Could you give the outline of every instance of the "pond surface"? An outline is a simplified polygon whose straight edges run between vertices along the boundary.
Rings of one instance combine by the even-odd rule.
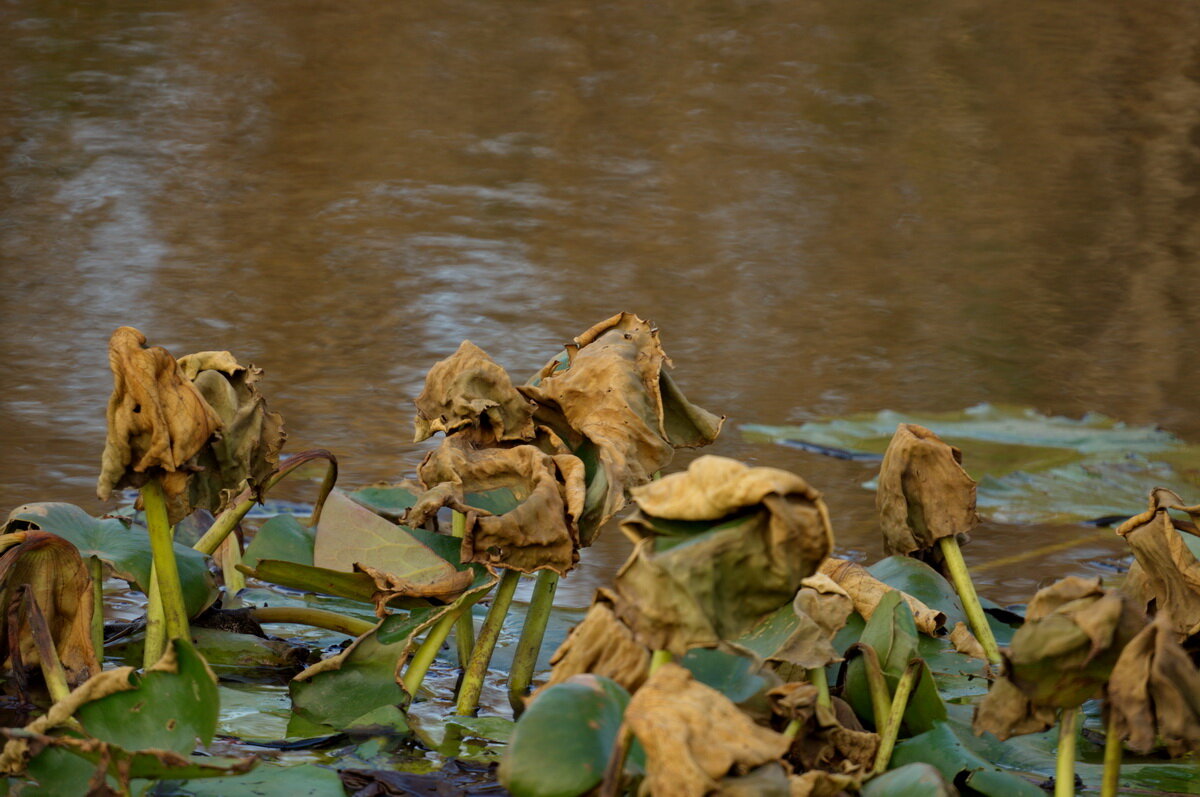
[[[289,422],[291,450],[324,445],[339,454],[345,486],[403,477],[427,449],[411,442],[413,403],[427,368],[469,337],[518,376],[532,372],[576,333],[623,309],[655,320],[688,398],[730,418],[714,453],[796,470],[827,494],[842,550],[874,559],[879,554],[868,463],[843,462],[741,437],[740,423],[783,424],[870,410],[944,411],[993,401],[1075,416],[1091,410],[1200,441],[1195,378],[1200,369],[1200,193],[1200,9],[1196,5],[1055,1],[1020,8],[1004,2],[709,2],[687,8],[628,0],[516,4],[490,0],[402,3],[255,0],[75,3],[10,1],[0,8],[0,319],[0,509],[35,500],[69,500],[99,512],[93,493],[111,381],[104,348],[113,327],[130,323],[176,354],[224,348],[267,369],[266,393]],[[1085,544],[979,573],[984,594],[1020,601],[1046,576],[1107,570],[1097,564],[1124,552],[1109,529],[985,525],[966,553],[977,562],[1077,538]],[[625,557],[626,545],[615,532],[605,537],[559,593],[579,607]]]

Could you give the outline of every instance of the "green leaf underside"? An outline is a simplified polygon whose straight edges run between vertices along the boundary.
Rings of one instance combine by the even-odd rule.
[[[304,525],[294,515],[278,515],[263,523],[243,553],[243,564],[253,569],[262,560],[272,560],[312,566],[315,531],[309,527]]]

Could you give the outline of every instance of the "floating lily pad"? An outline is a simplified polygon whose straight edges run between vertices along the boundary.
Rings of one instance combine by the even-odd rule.
[[[62,537],[73,543],[84,558],[95,556],[112,568],[115,575],[135,585],[145,594],[149,586],[152,557],[148,532],[142,527],[130,524],[122,519],[109,517],[101,518],[92,517],[79,507],[67,503],[44,502],[23,505],[10,512],[5,529],[12,530],[16,525],[27,524]],[[176,543],[174,547],[185,603],[190,616],[195,616],[214,602],[218,594],[215,582],[208,569],[208,558],[196,550]]]
[[[278,515],[266,521],[258,530],[243,554],[243,564],[253,569],[261,560],[272,560],[312,565],[315,533],[313,529],[303,524],[294,515]]]
[[[952,797],[958,792],[949,786],[937,768],[924,762],[914,762],[892,770],[870,780],[863,787],[860,794],[864,797]]]
[[[833,456],[870,460],[882,454],[899,423],[916,423],[931,429],[947,442],[964,450],[964,468],[979,480],[978,509],[995,521],[1014,523],[1071,523],[1108,516],[1130,516],[1141,508],[1148,488],[1161,484],[1185,495],[1200,490],[1200,445],[1190,444],[1170,433],[1152,426],[1128,425],[1092,412],[1078,419],[1044,415],[1027,408],[984,404],[955,413],[899,413],[890,410],[792,426],[742,425],[742,432],[748,439],[793,444]]]
[[[251,773],[235,778],[216,778],[204,781],[174,782],[158,783],[152,793],[155,797],[260,797],[264,795],[287,795],[291,797],[344,797],[345,793],[338,772],[311,764],[287,767],[264,764]]]

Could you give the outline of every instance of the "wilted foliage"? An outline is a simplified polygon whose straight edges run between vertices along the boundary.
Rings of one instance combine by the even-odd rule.
[[[855,562],[831,557],[822,562],[819,571],[838,584],[853,600],[855,610],[865,618],[869,620],[882,598],[894,589],[870,574],[865,567]],[[902,598],[912,612],[918,630],[930,636],[942,634],[946,620],[945,614],[931,608],[916,598],[901,591]]]
[[[610,678],[631,692],[636,691],[646,679],[652,652],[634,638],[633,632],[613,614],[611,594],[602,589],[583,620],[576,625],[550,660],[552,669],[546,687],[563,682],[574,675],[588,673]]]
[[[435,364],[427,374],[423,391],[415,401],[418,411],[415,421],[415,441],[420,442],[439,432],[447,434],[468,433],[472,439],[482,445],[492,445],[502,442],[529,440],[534,436],[533,404],[517,391],[506,371],[493,361],[484,351],[469,341],[464,341],[452,356]]]
[[[1181,640],[1200,631],[1200,562],[1187,546],[1181,534],[1200,535],[1195,522],[1200,515],[1200,506],[1184,506],[1180,497],[1170,490],[1158,488],[1151,492],[1147,510],[1123,523],[1116,531],[1131,545],[1138,567],[1137,577],[1131,570],[1130,584],[1137,584],[1136,591],[1144,606],[1152,606],[1155,613],[1167,615],[1177,638]],[[1170,510],[1182,511],[1189,515],[1191,523],[1171,517]]]
[[[788,721],[798,721],[799,728],[787,756],[798,771],[818,770],[861,777],[872,770],[879,744],[879,735],[864,730],[850,706],[834,697],[828,707],[819,703],[819,690],[814,684],[806,682],[792,682],[774,688],[767,694],[774,712]]]
[[[847,592],[829,577],[819,572],[801,581],[802,586],[793,602],[793,609],[798,621],[797,627],[783,644],[767,660],[787,663],[806,669],[811,669],[841,660],[841,656],[832,643],[834,637],[843,626],[854,609],[853,600]]]

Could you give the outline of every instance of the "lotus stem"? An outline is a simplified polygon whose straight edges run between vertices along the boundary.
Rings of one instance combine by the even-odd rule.
[[[145,634],[143,654],[143,666],[147,669],[159,660],[165,651],[166,645],[165,618],[157,575],[157,567],[152,560],[145,618]]]
[[[104,574],[104,564],[97,556],[89,556],[87,561],[92,585],[93,609],[91,621],[92,642],[97,660],[102,662],[103,658],[104,634],[104,594],[103,590]]]
[[[460,614],[455,625],[456,649],[460,666],[465,670],[468,664],[475,642],[474,616],[470,610]],[[466,519],[463,513],[453,510],[452,515],[452,536],[460,539],[465,536],[465,523]]]
[[[980,603],[956,537],[952,535],[939,539],[939,544],[954,585],[962,603],[973,632],[981,645],[989,662],[993,664],[1000,664],[1002,660],[997,644]]]
[[[619,797],[622,793],[622,785],[625,763],[631,748],[634,736],[628,725],[623,722],[618,732],[617,738],[609,757],[597,797]]]
[[[483,592],[468,598],[441,618],[430,630],[408,663],[402,681],[405,690],[414,701],[417,692],[438,652],[461,614],[465,612],[469,613],[473,605],[482,598]]]
[[[1056,756],[1055,788],[1054,793],[1055,797],[1072,797],[1075,793],[1075,771],[1076,741],[1079,709],[1075,707],[1061,711],[1059,741]],[[1106,760],[1108,754],[1106,749]]]
[[[860,643],[856,643],[847,649],[847,658],[854,652],[859,654],[863,657],[869,692],[871,700],[876,732],[882,732],[892,709],[892,696],[881,667],[877,652],[871,646]]]
[[[808,677],[810,682],[818,688],[818,692],[817,705],[832,709],[832,704],[829,689],[827,675],[824,667],[818,667],[808,671]]]
[[[1118,793],[1121,762],[1123,754],[1122,742],[1116,726],[1116,712],[1110,708],[1106,731],[1103,774],[1101,786],[1101,797],[1116,797]]]
[[[663,665],[673,661],[673,656],[669,650],[660,649],[653,652],[648,673],[652,675]]]
[[[236,534],[230,534],[222,543],[218,551],[218,555],[221,565],[224,585],[228,596],[235,596],[246,587],[245,575],[237,569],[237,565],[242,564],[242,555],[241,544]]]
[[[224,541],[256,503],[252,498],[240,502],[219,515],[210,527],[193,546],[195,550],[210,556],[214,554]]]
[[[785,729],[782,734],[789,739],[794,739],[798,734],[802,724],[799,719],[793,719]]]
[[[540,652],[560,577],[558,573],[546,568],[538,574],[525,620],[509,674],[509,701],[516,718],[524,711],[524,699],[528,691]]]
[[[325,610],[303,607],[257,607],[249,610],[248,616],[260,623],[288,623],[305,625],[329,630],[357,637],[369,632],[376,627],[374,623]]]
[[[911,693],[920,674],[923,662],[919,659],[910,661],[898,682],[886,722],[880,734],[880,741],[875,762],[874,773],[879,774],[886,771],[892,755]]]
[[[56,703],[67,697],[71,692],[67,679],[66,674],[43,613],[31,588],[24,587],[23,592],[28,624],[37,651],[42,675],[52,701]]]
[[[484,680],[502,627],[511,604],[514,593],[522,574],[515,570],[506,570],[495,591],[491,606],[481,627],[464,674],[455,712],[462,717],[474,714],[479,702]]]
[[[140,489],[151,543],[153,562],[153,577],[160,595],[166,640],[184,637],[188,632],[188,620],[173,548],[173,530],[169,522],[165,500],[161,485],[157,479],[152,479]],[[150,649],[148,621],[147,636],[147,653]]]

